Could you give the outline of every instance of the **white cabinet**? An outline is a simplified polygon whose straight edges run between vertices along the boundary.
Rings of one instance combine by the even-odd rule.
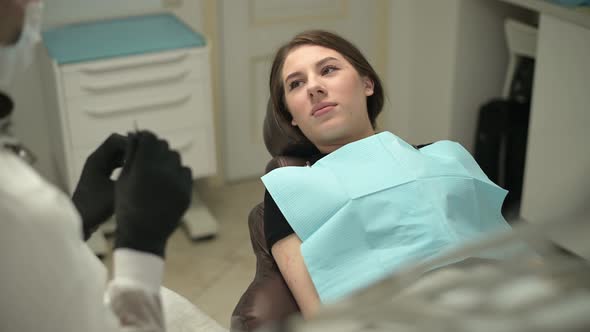
[[[57,156],[60,174],[67,190],[72,191],[78,179],[86,157],[109,135],[114,132],[124,134],[137,128],[150,130],[168,140],[171,147],[178,150],[185,165],[191,168],[195,178],[211,175],[216,172],[215,151],[212,111],[209,56],[207,47],[198,47],[72,64],[60,65],[45,52],[45,89],[55,107],[49,107],[52,126],[51,134],[55,152],[59,151]]]
[[[69,25],[44,31],[40,58],[54,162],[64,190],[73,192],[87,157],[112,133],[126,134],[137,129],[147,129],[167,140],[171,147],[180,153],[183,164],[191,168],[194,179],[215,174],[217,170],[214,141],[209,49],[204,38],[171,14],[156,14]],[[213,236],[217,231],[217,224],[205,206],[196,198],[183,218],[191,239]],[[97,254],[106,253],[106,244],[98,231],[91,239],[90,244]]]
[[[547,220],[560,220],[588,210],[590,199],[590,155],[588,151],[590,116],[590,67],[588,63],[590,56],[590,29],[547,15],[541,15],[531,116],[530,121],[521,215],[525,219],[533,222]]]

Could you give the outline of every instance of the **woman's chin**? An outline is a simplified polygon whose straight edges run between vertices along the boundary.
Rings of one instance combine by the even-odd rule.
[[[315,135],[317,144],[315,145],[328,146],[337,146],[346,144],[350,141],[349,137],[351,132],[339,127],[332,128],[326,127],[328,128],[324,128]]]

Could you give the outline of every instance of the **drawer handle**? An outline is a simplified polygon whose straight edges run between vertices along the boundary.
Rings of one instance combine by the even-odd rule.
[[[96,74],[100,74],[115,71],[126,69],[130,69],[147,66],[156,65],[160,65],[180,62],[184,60],[188,55],[188,53],[182,53],[173,55],[161,56],[154,59],[150,59],[139,61],[136,60],[131,62],[118,64],[97,64],[85,67],[85,68],[79,70],[83,73],[91,75]]]
[[[130,80],[119,82],[111,82],[99,84],[87,85],[82,87],[82,89],[93,93],[97,93],[106,92],[112,90],[117,90],[133,88],[142,87],[150,85],[156,85],[181,80],[189,74],[189,70],[184,70],[180,72],[153,78],[142,80]]]
[[[94,116],[104,116],[116,113],[121,113],[134,112],[144,110],[157,108],[161,108],[185,103],[191,98],[191,94],[187,94],[175,97],[152,102],[147,102],[113,107],[93,108],[86,108],[85,111],[87,113]]]

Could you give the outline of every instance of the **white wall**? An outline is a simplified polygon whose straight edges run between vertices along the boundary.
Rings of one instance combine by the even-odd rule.
[[[505,39],[504,26],[505,18],[510,17],[531,24],[535,16],[530,12],[507,4],[500,1],[480,0],[461,0],[456,28],[456,48],[453,66],[454,70],[453,82],[449,82],[453,89],[449,128],[449,138],[462,143],[468,150],[472,151],[474,141],[479,108],[485,101],[501,96],[508,62],[508,52]]]
[[[28,148],[35,152],[38,158],[35,168],[48,180],[59,185],[56,170],[53,164],[49,142],[48,126],[44,107],[43,92],[41,88],[39,66],[35,63],[28,71],[15,80],[8,92],[13,98],[15,102],[15,112],[13,116],[14,126],[14,132]],[[83,21],[142,14],[157,11],[171,10],[194,29],[201,31],[202,27],[202,21],[200,8],[202,0],[183,0],[178,8],[165,8],[160,0],[102,0],[98,1],[92,0],[52,0],[45,3],[44,20],[44,26],[48,27],[70,23]]]
[[[380,118],[380,123],[383,128],[391,131],[404,139],[409,140],[409,127],[411,103],[411,88],[410,80],[413,74],[412,67],[412,57],[413,53],[412,39],[413,33],[411,28],[412,26],[414,11],[413,13],[414,6],[410,1],[404,0],[392,0],[390,4],[390,17],[388,29],[389,30],[388,53],[386,67],[386,75],[381,77],[385,89],[386,97],[384,110]]]
[[[484,0],[453,0],[441,1],[417,0],[392,0],[391,10],[388,76],[387,92],[391,103],[391,113],[385,116],[382,125],[412,143],[416,144],[448,139],[459,141],[468,149],[472,149],[478,109],[482,103],[500,94],[507,62],[507,53],[503,32],[504,17],[530,18],[529,13],[500,1]]]
[[[588,174],[590,170],[590,156],[587,145],[590,140],[590,133],[588,129],[590,122],[590,67],[587,62],[590,57],[590,29],[580,26],[546,15],[541,18],[538,36],[536,67],[533,90],[533,98],[530,119],[521,211],[521,216],[526,220],[533,222],[548,220],[561,221],[582,212],[590,213],[590,178]]]
[[[429,142],[450,137],[449,120],[451,116],[453,66],[456,50],[456,29],[460,0],[437,1],[419,0],[392,0],[391,10],[388,77],[387,93],[391,104],[391,114],[387,115],[388,124],[383,122],[384,127],[391,130],[403,138],[414,144]]]
[[[457,43],[456,26],[458,19],[460,0],[440,1],[419,0],[413,2],[415,7],[413,18],[413,53],[411,67],[413,71],[413,75],[410,80],[412,103],[409,125],[412,143],[424,143],[450,137],[450,122],[452,103],[452,80],[454,67],[452,66],[457,50]]]

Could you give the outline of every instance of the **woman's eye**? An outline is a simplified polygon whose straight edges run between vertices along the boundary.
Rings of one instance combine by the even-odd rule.
[[[331,73],[337,70],[338,70],[338,68],[333,66],[327,66],[321,69],[323,70],[321,71],[322,75],[326,75]]]
[[[295,80],[289,83],[289,90],[292,90],[298,87],[302,84],[302,81],[300,80]]]

